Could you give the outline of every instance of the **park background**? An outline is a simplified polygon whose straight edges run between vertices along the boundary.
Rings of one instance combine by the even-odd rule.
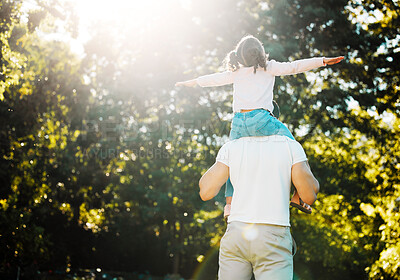
[[[214,161],[219,147],[228,140],[232,110],[231,87],[211,88],[174,88],[174,82],[222,70],[225,56],[244,35],[251,34],[259,38],[272,59],[284,61],[323,56],[346,56],[342,63],[301,74],[277,78],[273,94],[281,109],[281,119],[305,148],[311,167],[322,188],[311,216],[291,210],[292,231],[299,247],[295,259],[295,279],[400,279],[400,142],[399,76],[400,72],[400,9],[398,0],[166,0],[126,1],[1,0],[0,12],[0,279],[7,279],[150,279],[216,279],[219,242],[226,228],[222,215],[224,203],[223,194],[208,202],[201,202],[198,193],[198,181],[202,174]]]

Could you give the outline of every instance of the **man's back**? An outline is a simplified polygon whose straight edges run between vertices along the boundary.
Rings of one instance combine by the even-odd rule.
[[[300,144],[285,137],[275,136],[259,137],[243,138],[229,142],[222,147],[218,154],[216,163],[205,172],[199,182],[200,196],[203,200],[209,200],[216,196],[227,179],[231,177],[234,189],[231,212],[226,231],[220,243],[219,268],[218,276],[220,280],[250,279],[253,273],[256,279],[293,279],[293,244],[289,224],[289,193],[291,179],[301,198],[311,205],[315,201],[319,188],[318,182],[313,175],[307,163],[305,154]]]
[[[275,136],[255,137],[246,137],[226,143],[220,150],[217,157],[217,162],[221,162],[229,167],[229,173],[234,189],[231,212],[227,222],[237,221],[249,223],[256,223],[273,224],[285,226],[289,226],[289,204],[291,180],[291,173],[292,165],[298,162],[307,160],[304,151],[299,143],[286,137],[273,135]]]

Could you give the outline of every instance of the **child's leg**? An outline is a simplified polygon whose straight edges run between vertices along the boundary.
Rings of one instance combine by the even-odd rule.
[[[297,208],[298,209],[303,212],[309,214],[313,211],[312,210],[311,206],[301,200],[300,196],[298,194],[297,190],[295,189],[294,193],[291,200],[290,205]]]
[[[231,208],[232,196],[228,197],[226,197],[226,204],[224,208],[224,218],[226,222],[227,220],[227,219],[230,214]]]
[[[234,192],[233,186],[229,177],[226,183],[225,196],[226,197],[231,197],[233,196],[233,192]]]
[[[254,120],[247,120],[250,124],[254,123],[254,126],[247,129],[249,130],[250,136],[265,136],[278,135],[285,136],[291,139],[296,140],[292,134],[289,130],[283,123],[273,116],[267,111],[260,113],[260,115],[255,115]]]
[[[230,178],[228,178],[228,180],[226,183],[225,196],[226,200],[226,204],[224,208],[224,219],[227,220],[227,218],[230,214],[231,205],[233,193],[233,187]]]
[[[231,124],[230,139],[231,140],[239,139],[239,138],[243,137],[243,132],[244,127],[243,125],[243,121],[240,115],[241,114],[235,114]],[[226,204],[224,208],[224,218],[227,222],[227,218],[230,214],[230,210],[233,193],[233,186],[230,179],[229,177],[225,185],[225,190]]]

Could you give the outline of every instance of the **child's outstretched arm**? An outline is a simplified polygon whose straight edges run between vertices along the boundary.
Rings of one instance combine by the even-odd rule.
[[[218,73],[216,73],[198,77],[198,78],[176,83],[175,86],[181,86],[194,87],[198,85],[202,87],[207,87],[222,86],[230,84],[234,83],[233,82],[233,76],[232,72],[228,71],[224,72]]]
[[[190,80],[179,82],[176,83],[175,86],[180,86],[195,87],[197,84],[197,79],[193,79],[191,80]]]
[[[343,55],[338,57],[329,58],[323,57],[318,57],[298,60],[290,62],[278,62],[274,60],[268,61],[267,67],[267,71],[273,75],[277,76],[292,75],[302,73],[314,69],[318,68],[323,66],[336,64],[344,59]]]

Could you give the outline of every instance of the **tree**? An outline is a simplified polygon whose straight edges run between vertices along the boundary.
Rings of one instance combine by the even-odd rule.
[[[177,81],[220,70],[224,57],[242,36],[249,33],[261,38],[272,59],[284,61],[315,56],[346,55],[346,63],[304,74],[276,79],[275,98],[281,107],[282,119],[305,148],[312,168],[323,187],[313,215],[305,216],[292,211],[292,229],[300,250],[295,258],[295,273],[299,279],[367,279],[398,279],[398,257],[399,159],[397,135],[399,129],[398,60],[398,4],[390,1],[274,1],[212,0],[182,4],[179,0],[160,3],[145,20],[129,19],[135,24],[127,24],[121,19],[128,13],[121,11],[120,20],[99,20],[90,29],[91,39],[86,43],[83,55],[73,54],[66,43],[48,41],[37,32],[58,32],[53,21],[62,19],[70,35],[76,36],[75,13],[68,3],[53,2],[47,6],[39,2],[36,10],[30,12],[29,23],[20,22],[20,1],[2,1],[1,6],[0,38],[1,42],[0,112],[1,138],[0,180],[1,273],[11,279],[21,267],[23,278],[32,279],[38,270],[59,269],[66,271],[98,267],[111,270],[147,272],[160,276],[169,273],[208,279],[214,276],[197,273],[205,266],[211,275],[217,270],[216,253],[225,228],[222,217],[223,195],[210,202],[200,202],[197,183],[201,175],[214,161],[218,149],[227,139],[231,114],[231,87],[204,89],[176,89],[173,85]]]

